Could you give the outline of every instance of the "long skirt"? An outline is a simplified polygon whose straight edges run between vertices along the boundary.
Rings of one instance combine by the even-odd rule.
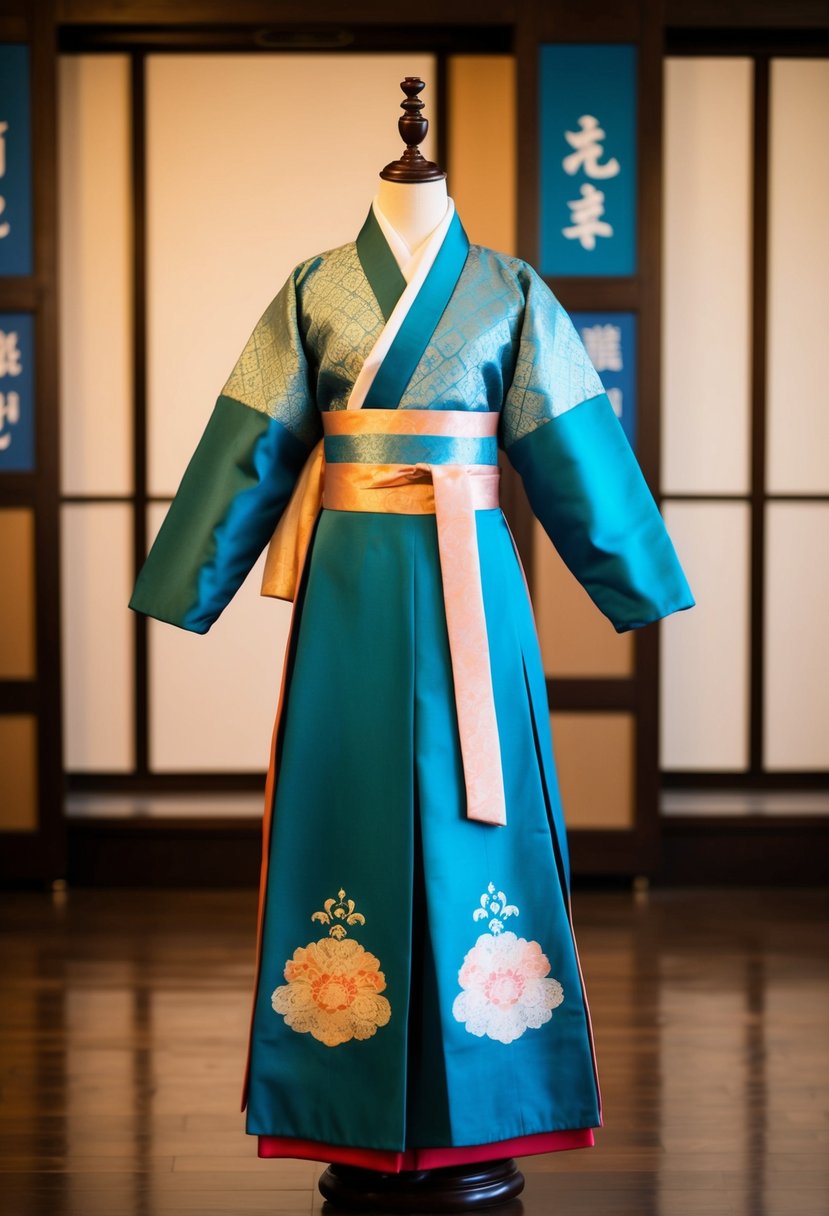
[[[261,931],[249,1055],[247,1131],[259,1137],[259,1155],[308,1157],[390,1170],[425,1168],[592,1144],[601,1115],[590,1020],[571,922],[567,846],[553,755],[544,674],[526,584],[506,521],[498,508],[476,511],[482,584],[508,821],[500,827],[467,818],[435,516],[321,510],[296,602],[280,718],[271,761]]]

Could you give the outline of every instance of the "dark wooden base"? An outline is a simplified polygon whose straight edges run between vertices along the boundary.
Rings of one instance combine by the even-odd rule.
[[[395,1173],[387,1173],[343,1165],[330,1165],[319,1180],[319,1191],[333,1205],[342,1209],[396,1213],[442,1213],[463,1212],[505,1204],[518,1196],[524,1188],[524,1178],[512,1158],[477,1164]]]

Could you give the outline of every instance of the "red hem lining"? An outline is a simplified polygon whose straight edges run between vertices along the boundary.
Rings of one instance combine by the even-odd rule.
[[[477,1145],[436,1148],[414,1148],[401,1151],[368,1149],[352,1146],[335,1145],[299,1138],[258,1135],[258,1156],[262,1158],[290,1157],[357,1166],[396,1174],[403,1170],[427,1169],[474,1163],[508,1157],[521,1156],[594,1146],[593,1128],[585,1128],[542,1133]]]

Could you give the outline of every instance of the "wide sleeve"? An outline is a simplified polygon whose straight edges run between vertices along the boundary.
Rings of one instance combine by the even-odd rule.
[[[259,320],[221,392],[157,536],[138,575],[129,606],[137,611],[200,634],[206,632],[231,600],[273,533],[308,455],[321,434],[321,422],[314,398],[298,315],[297,294],[301,266],[296,268]]]
[[[500,427],[500,441],[522,480],[530,505],[565,564],[618,632],[636,629],[696,603],[666,526],[625,433],[570,317],[538,274],[525,264],[522,271],[525,304],[513,379],[505,398]]]

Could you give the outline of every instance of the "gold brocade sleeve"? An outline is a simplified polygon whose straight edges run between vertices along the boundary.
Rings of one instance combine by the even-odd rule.
[[[310,448],[320,435],[320,421],[311,390],[309,363],[298,319],[297,280],[303,269],[301,264],[294,270],[258,321],[222,390],[222,395],[236,400],[276,420]]]

